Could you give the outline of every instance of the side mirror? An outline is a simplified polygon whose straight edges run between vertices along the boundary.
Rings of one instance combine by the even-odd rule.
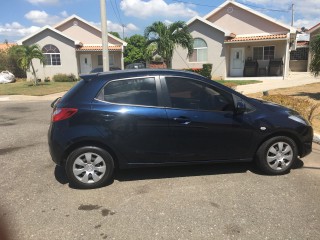
[[[241,101],[239,101],[237,102],[236,111],[235,109],[236,114],[241,114],[245,113],[247,109],[245,103]]]

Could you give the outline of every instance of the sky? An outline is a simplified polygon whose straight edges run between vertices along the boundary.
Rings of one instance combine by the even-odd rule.
[[[52,26],[71,15],[75,14],[95,25],[100,27],[100,0],[1,0],[0,30],[0,43],[5,41],[14,42],[22,38],[35,32],[45,25],[50,25]],[[108,30],[118,32],[122,38],[124,24],[124,36],[127,37],[136,34],[143,34],[145,28],[156,21],[161,21],[168,24],[180,20],[187,21],[195,16],[203,16],[210,12],[224,2],[223,0],[143,0],[106,0],[108,24]],[[236,1],[286,24],[291,24],[291,7],[294,3],[294,27],[303,27],[310,28],[320,22],[320,0],[236,0]]]

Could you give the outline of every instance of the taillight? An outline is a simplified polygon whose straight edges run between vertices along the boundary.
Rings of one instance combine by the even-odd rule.
[[[52,122],[55,122],[67,119],[71,117],[75,114],[77,113],[78,109],[72,108],[56,108],[53,113],[52,116]]]

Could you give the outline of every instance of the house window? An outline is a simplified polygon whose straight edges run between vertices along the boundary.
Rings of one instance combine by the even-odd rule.
[[[207,60],[207,46],[206,42],[203,39],[197,38],[195,39],[194,40],[194,44],[193,46],[194,50],[192,55],[190,56],[189,61],[190,62],[206,62]]]
[[[261,47],[253,47],[253,59],[256,60],[267,60],[274,59],[275,50],[275,46],[265,46]]]
[[[114,65],[114,54],[109,54],[109,65],[112,66]],[[98,65],[101,66],[103,65],[103,62],[102,55],[98,55]]]
[[[45,57],[45,64],[48,65],[61,65],[60,53],[59,49],[55,46],[51,44],[47,44],[49,45],[45,45],[42,49],[42,51]]]

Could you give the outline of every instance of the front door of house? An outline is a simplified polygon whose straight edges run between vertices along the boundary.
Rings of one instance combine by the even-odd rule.
[[[80,66],[81,74],[85,74],[89,73],[92,69],[92,67],[91,54],[81,54],[80,57]]]
[[[244,62],[244,48],[231,48],[230,65],[230,76],[233,77],[241,77],[243,76]]]

